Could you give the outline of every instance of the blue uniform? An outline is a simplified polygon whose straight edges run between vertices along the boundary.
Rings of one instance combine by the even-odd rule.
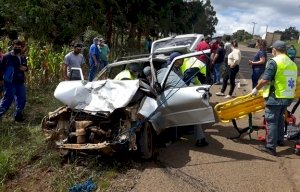
[[[101,71],[102,67],[97,65],[97,63],[95,63],[93,59],[93,55],[97,56],[96,57],[96,59],[99,65],[100,65],[100,51],[97,45],[98,44],[93,43],[90,47],[89,52],[89,63],[90,67],[89,72],[89,78],[88,76],[89,81],[92,81],[94,78],[96,74],[99,70],[99,66]]]
[[[26,101],[26,91],[24,81],[25,83],[25,76],[24,71],[19,70],[21,65],[28,67],[27,66],[27,61],[25,57],[23,56],[17,56],[12,52],[11,52],[4,55],[2,60],[0,64],[0,71],[2,72],[3,76],[0,77],[0,80],[3,80],[4,90],[4,95],[1,102],[0,107],[0,117],[2,117],[6,112],[9,108],[16,97],[16,107],[15,120],[17,121],[23,119],[22,113],[25,107]]]

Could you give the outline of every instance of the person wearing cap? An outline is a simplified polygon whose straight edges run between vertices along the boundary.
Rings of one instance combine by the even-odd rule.
[[[104,67],[108,65],[109,63],[108,59],[110,51],[110,50],[107,44],[105,44],[105,42],[104,38],[100,38],[99,40],[99,44],[100,56],[101,63],[103,66]]]
[[[134,80],[138,78],[140,71],[141,73],[141,68],[138,63],[133,63],[129,65],[128,68],[120,72],[114,79],[115,80]]]
[[[188,83],[183,80],[189,80],[188,84],[190,83],[191,79],[191,77],[195,76],[195,71],[190,71],[188,70],[193,68],[193,64],[196,66],[203,66],[199,68],[194,66],[194,70],[196,67],[196,74],[202,74],[201,68],[202,69],[205,65],[202,61],[197,62],[198,60],[194,57],[191,58],[181,59],[177,59],[174,64],[172,69],[169,74],[164,88],[166,89],[175,88],[179,88],[186,87]],[[195,145],[198,147],[203,147],[208,145],[208,142],[207,142],[201,125],[194,125],[194,134],[196,141]],[[181,53],[177,52],[172,52],[169,59],[166,64],[165,67],[157,71],[157,79],[160,84],[165,76],[166,75],[164,74],[168,72],[168,66],[172,63],[175,58],[181,55]],[[184,78],[188,75],[184,72],[186,72],[189,71],[190,73],[188,78]],[[189,61],[188,63],[189,59],[193,59]],[[180,68],[184,67],[184,69]]]
[[[74,68],[82,68],[83,65],[85,61],[83,56],[81,53],[83,44],[79,42],[74,44],[73,51],[69,52],[65,57],[64,59],[63,70],[63,77],[65,81],[68,80],[80,80],[81,78],[81,77],[73,73],[71,78],[71,69]]]
[[[297,66],[286,54],[286,46],[285,42],[281,41],[275,41],[272,47],[272,54],[274,57],[267,62],[265,71],[262,76],[257,85],[253,89],[250,94],[253,95],[257,95],[259,89],[263,90],[262,94],[265,100],[265,117],[267,128],[266,145],[259,147],[259,150],[275,156],[277,155],[276,150],[276,146],[283,146],[284,132],[284,114],[288,107],[293,101],[296,87],[297,73]]]
[[[101,70],[104,67],[101,65],[100,56],[100,51],[98,47],[99,42],[99,38],[95,37],[93,40],[93,44],[90,46],[89,51],[89,64],[90,66],[89,71],[88,80],[91,81],[93,80],[97,72]]]
[[[180,70],[180,66],[181,67],[183,63],[183,59],[179,59],[175,61],[174,66],[172,70],[180,77],[181,77],[182,79],[183,75]],[[162,65],[162,68],[167,68],[172,62],[175,58],[181,55],[181,53],[179,52],[172,52],[169,57],[169,58],[166,63]]]

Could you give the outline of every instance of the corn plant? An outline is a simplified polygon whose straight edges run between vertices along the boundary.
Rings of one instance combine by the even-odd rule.
[[[43,85],[47,84],[50,82],[54,82],[59,81],[61,73],[61,67],[65,56],[69,50],[68,47],[64,46],[60,52],[56,52],[51,44],[48,44],[42,47],[39,43],[33,42],[29,44],[29,49],[27,54],[28,58],[28,62],[29,70],[28,79],[27,81],[29,86],[33,88],[38,88]]]
[[[0,48],[2,48],[2,52],[5,53],[7,52],[10,45],[10,41],[9,38],[5,37],[4,37],[0,39]]]

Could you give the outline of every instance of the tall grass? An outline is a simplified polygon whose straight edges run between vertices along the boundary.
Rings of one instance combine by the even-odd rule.
[[[26,55],[28,59],[28,64],[29,70],[26,75],[27,97],[28,95],[25,111],[26,122],[21,124],[13,122],[14,105],[5,115],[0,122],[0,191],[24,191],[21,183],[25,182],[27,191],[66,191],[73,185],[84,181],[88,178],[92,178],[97,184],[99,190],[104,191],[111,185],[111,180],[116,177],[120,166],[112,160],[104,161],[100,162],[101,155],[89,157],[82,161],[79,157],[74,157],[72,162],[67,163],[63,163],[62,155],[58,149],[54,149],[47,145],[40,124],[42,119],[49,111],[53,111],[62,104],[53,98],[53,93],[57,84],[61,79],[61,67],[63,63],[64,57],[70,50],[66,45],[59,50],[55,50],[51,44],[42,45],[40,42],[31,41],[27,43],[27,50]],[[0,44],[7,52],[9,44],[9,39],[1,39]],[[42,183],[46,183],[47,187],[40,189],[35,187]],[[24,173],[31,177],[21,177]],[[17,180],[17,182],[10,183],[11,180]],[[18,181],[18,176],[22,178]],[[36,182],[40,179],[41,183]]]
[[[30,40],[27,44],[27,50],[25,54],[26,55],[29,69],[26,75],[27,79],[26,78],[27,87],[34,88],[41,88],[50,82],[55,83],[59,82],[62,78],[62,66],[65,56],[70,50],[68,46],[63,46],[58,50],[54,49],[52,44],[48,44],[44,45],[38,42]],[[10,46],[10,40],[7,38],[2,38],[0,41],[0,46],[3,50],[4,53],[8,51],[8,47]]]
[[[28,53],[27,52],[29,70],[27,82],[29,87],[35,88],[39,88],[50,82],[57,82],[61,80],[62,74],[62,66],[64,59],[65,55],[69,52],[69,48],[66,46],[62,47],[60,51],[55,51],[52,45],[48,44],[43,46],[36,42],[32,42],[29,46]]]

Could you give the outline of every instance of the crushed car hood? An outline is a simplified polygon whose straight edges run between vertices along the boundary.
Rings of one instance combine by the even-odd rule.
[[[56,89],[54,93],[55,98],[62,102],[64,104],[69,106],[70,108],[94,112],[113,112],[117,108],[126,107],[135,94],[139,87],[139,80],[124,80],[120,81],[116,80],[100,80],[98,81],[89,82],[85,81],[66,81],[60,82]]]

